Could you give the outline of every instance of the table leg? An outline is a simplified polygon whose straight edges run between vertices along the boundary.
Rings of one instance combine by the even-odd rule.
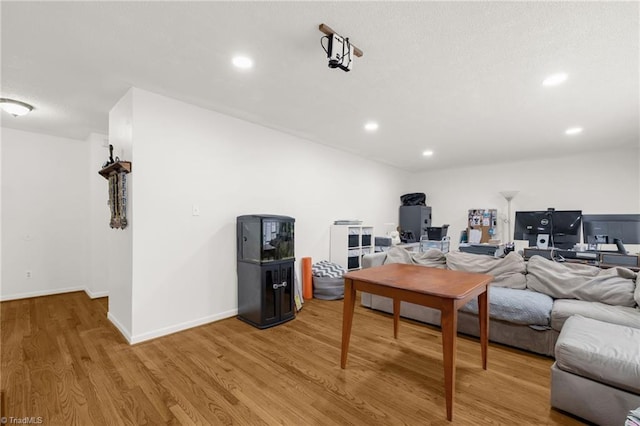
[[[447,418],[451,422],[453,413],[453,398],[455,394],[455,375],[456,353],[457,325],[457,319],[458,313],[453,300],[447,300],[441,312],[441,327],[443,347],[443,355],[445,386],[445,391]]]
[[[349,345],[352,322],[355,303],[356,293],[355,288],[353,284],[353,280],[345,278],[344,283],[343,323],[342,332],[341,361],[341,368],[344,369],[346,365],[347,356]]]
[[[398,299],[393,299],[393,303],[394,323],[394,338],[398,339],[397,338],[399,324],[400,310],[400,305],[401,301]]]
[[[488,294],[489,290],[488,285],[486,291],[478,296],[479,316],[479,322],[480,336],[482,359],[482,363],[483,369],[487,370],[487,361],[488,339],[489,334],[488,321],[489,317]]]

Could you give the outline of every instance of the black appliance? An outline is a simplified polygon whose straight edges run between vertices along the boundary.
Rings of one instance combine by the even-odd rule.
[[[417,205],[419,206],[399,206],[399,224],[401,231],[406,233],[410,231],[414,241],[419,241],[422,236],[427,234],[427,230],[431,225],[431,207]]]
[[[295,318],[294,291],[294,229],[295,219],[291,217],[272,215],[244,215],[237,217],[237,265],[238,287],[238,318],[254,326],[262,329],[274,326]]]

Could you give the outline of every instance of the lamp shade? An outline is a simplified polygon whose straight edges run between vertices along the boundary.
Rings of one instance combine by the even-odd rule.
[[[501,191],[500,194],[508,201],[510,201],[520,192],[516,190],[511,190],[509,191]]]
[[[0,98],[0,108],[7,112],[11,114],[15,117],[20,116],[27,114],[33,110],[33,106],[23,102],[15,100],[4,98]]]

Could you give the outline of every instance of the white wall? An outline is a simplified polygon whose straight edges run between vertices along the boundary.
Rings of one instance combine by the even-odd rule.
[[[109,113],[109,138],[116,148],[115,154],[134,163],[129,179],[128,229],[115,231],[108,228],[107,182],[96,173],[109,154],[102,135],[92,135],[84,142],[3,128],[0,158],[2,215],[0,219],[2,264],[0,294],[2,300],[85,289],[92,296],[109,295],[109,317],[130,342],[140,341],[236,314],[235,216],[251,213],[287,214],[296,218],[296,259],[310,256],[316,261],[329,258],[329,226],[335,219],[358,218],[384,232],[384,223],[398,221],[399,195],[409,192],[426,192],[436,226],[449,222],[455,248],[460,230],[465,229],[468,208],[497,208],[504,218],[507,203],[498,193],[503,190],[519,190],[511,210],[581,209],[586,213],[640,213],[639,149],[629,149],[577,155],[573,157],[411,174],[266,128],[137,89],[131,89]],[[199,206],[200,216],[192,216],[193,204]]]
[[[409,191],[427,192],[427,204],[431,206],[434,226],[450,223],[449,231],[454,247],[458,246],[460,231],[466,229],[467,211],[474,208],[497,208],[500,217],[506,219],[507,202],[498,192],[506,190],[519,190],[512,202],[512,227],[515,210],[545,210],[550,207],[560,210],[580,209],[586,214],[609,213],[640,213],[640,180],[637,147],[593,153],[578,154],[572,157],[518,162],[504,164],[461,168],[419,173],[412,179]],[[639,247],[629,246],[631,250],[637,251]],[[506,224],[501,231],[506,231]]]
[[[2,231],[3,225],[3,221],[2,219],[4,215],[3,213],[2,204],[3,197],[2,196],[3,191],[2,182],[2,169],[3,147],[3,138],[0,132],[0,300],[2,300],[2,293],[3,284],[2,286],[3,278],[2,272],[4,269],[4,259],[2,255],[2,249],[3,243],[2,243],[4,235]]]
[[[88,150],[85,142],[6,128],[2,128],[2,265],[0,299],[6,300],[85,289],[88,276],[88,254],[89,250],[88,221],[89,214],[87,201],[89,188],[86,173]],[[26,277],[27,270],[31,272],[31,278]]]
[[[127,208],[127,218],[129,225],[124,229],[109,229],[107,237],[107,251],[106,255],[108,263],[107,276],[107,281],[109,296],[109,307],[108,318],[130,342],[133,331],[132,274],[133,259],[132,254],[133,229],[132,206],[134,197],[129,196]],[[133,123],[133,91],[129,90],[112,109],[109,114],[109,141],[114,147],[114,157],[118,156],[122,161],[130,161],[132,157]],[[129,174],[127,180],[128,194],[132,195],[133,183],[133,174]],[[131,167],[135,171],[135,164]]]
[[[139,341],[236,314],[237,306],[235,218],[241,214],[264,213],[289,215],[296,218],[296,259],[310,256],[316,261],[329,258],[329,226],[335,219],[358,218],[381,229],[384,223],[397,221],[398,198],[409,174],[392,168],[272,130],[141,90],[133,89],[133,169],[131,176],[136,181],[130,196],[133,200],[133,330],[132,341]],[[200,208],[200,216],[192,216],[193,204]]]
[[[86,284],[86,292],[93,298],[107,296],[109,287],[108,278],[110,262],[108,256],[108,247],[107,243],[110,233],[114,231],[109,228],[110,212],[108,204],[108,181],[98,173],[108,158],[108,136],[92,133],[87,139],[89,155],[87,163],[87,168],[89,191],[89,230],[89,278]]]

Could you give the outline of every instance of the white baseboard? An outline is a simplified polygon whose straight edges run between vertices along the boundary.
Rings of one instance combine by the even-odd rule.
[[[82,291],[86,291],[86,289],[82,287],[70,287],[66,288],[50,290],[45,290],[23,293],[16,294],[10,295],[3,295],[0,297],[0,301],[7,301],[21,299],[37,297],[47,296],[66,293],[73,292]]]
[[[0,296],[0,301],[6,301],[45,296],[68,293],[70,292],[83,291],[92,299],[94,299],[108,296],[109,292],[107,291],[92,292],[88,288],[76,287],[69,287],[67,288],[58,289],[52,290],[45,290],[32,292],[22,293],[11,295],[6,295]]]
[[[127,341],[130,344],[134,343],[132,341],[130,332],[110,313],[112,312],[108,312],[107,315],[108,318],[111,322],[120,332]]]
[[[111,322],[120,332],[129,344],[135,344],[161,337],[213,322],[232,317],[237,315],[237,309],[233,309],[228,311],[181,323],[133,336],[109,311],[106,315]],[[83,291],[92,299],[108,296],[108,291],[92,292],[89,289],[81,287],[71,287],[69,288],[32,292],[4,296],[0,297],[0,301],[5,301],[36,297],[47,296],[72,292]]]
[[[237,308],[229,311],[216,314],[170,326],[133,336],[129,342],[131,344],[139,343],[178,332],[191,328],[199,326],[220,320],[235,316],[237,315]]]
[[[110,294],[109,293],[108,291],[99,291],[93,292],[87,288],[84,289],[84,290],[87,295],[92,299],[106,297]]]

